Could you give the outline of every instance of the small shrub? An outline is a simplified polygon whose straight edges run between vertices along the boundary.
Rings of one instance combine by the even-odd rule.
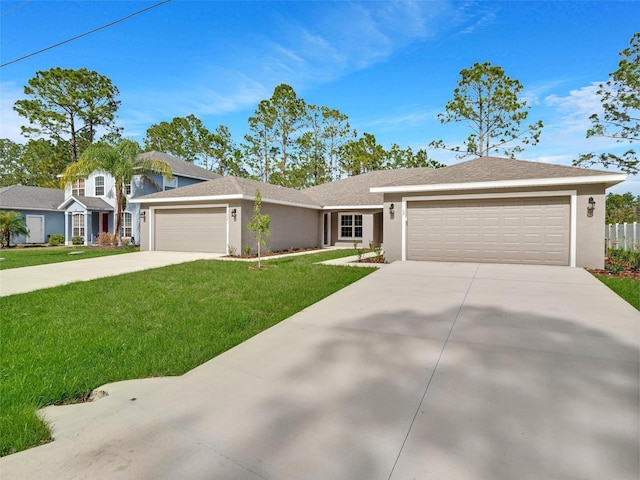
[[[244,256],[250,256],[251,254],[251,246],[249,245],[245,245],[245,247],[243,249]]]
[[[84,237],[80,236],[73,236],[72,239],[72,244],[75,245],[83,245],[84,243]]]
[[[64,244],[65,240],[65,239],[64,235],[60,234],[53,234],[49,236],[48,242],[50,246],[58,246]]]
[[[102,246],[108,245],[112,245],[116,242],[116,238],[115,234],[111,234],[107,232],[101,232],[98,237],[97,239],[97,243]]]
[[[237,251],[236,247],[232,246],[233,245],[228,245],[227,251],[229,256],[236,256]]]

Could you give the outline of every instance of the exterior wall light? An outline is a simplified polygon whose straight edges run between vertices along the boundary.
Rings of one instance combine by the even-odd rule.
[[[589,197],[588,201],[587,212],[587,216],[592,217],[595,209],[595,205],[596,203],[593,197]]]
[[[389,211],[390,215],[392,215],[393,217],[394,211],[394,203],[391,203],[389,207]]]
[[[231,215],[234,220],[236,219],[237,215],[237,209],[235,208],[234,207],[231,211]]]
[[[140,218],[141,218],[143,222],[146,222],[146,212],[144,209],[140,214]]]

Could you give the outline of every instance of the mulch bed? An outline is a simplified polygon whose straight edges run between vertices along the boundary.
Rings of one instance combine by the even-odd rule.
[[[314,251],[322,251],[324,248],[303,248],[299,249],[293,249],[289,250],[273,251],[261,252],[261,258],[269,257],[274,256],[280,255]],[[235,258],[250,259],[257,259],[257,253],[253,253],[245,256],[245,254],[227,255],[227,256]]]
[[[640,270],[625,270],[618,272],[613,271],[609,270],[593,269],[587,269],[590,273],[604,276],[608,277],[627,278],[631,278],[636,280],[640,280]]]

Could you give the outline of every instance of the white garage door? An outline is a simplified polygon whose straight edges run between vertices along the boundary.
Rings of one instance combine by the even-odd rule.
[[[161,209],[155,211],[154,221],[154,249],[165,251],[184,251],[226,253],[226,208],[212,208]]]
[[[570,237],[570,197],[546,197],[475,200],[459,200],[408,202],[407,247],[407,259],[412,260],[451,261],[473,262],[569,265]]]

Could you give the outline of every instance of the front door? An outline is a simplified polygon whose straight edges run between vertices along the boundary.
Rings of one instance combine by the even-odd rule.
[[[44,216],[34,215],[26,215],[26,226],[29,231],[26,241],[28,243],[44,243]]]
[[[107,213],[102,213],[101,216],[101,222],[100,220],[101,226],[100,231],[103,232],[109,232],[109,214]]]

